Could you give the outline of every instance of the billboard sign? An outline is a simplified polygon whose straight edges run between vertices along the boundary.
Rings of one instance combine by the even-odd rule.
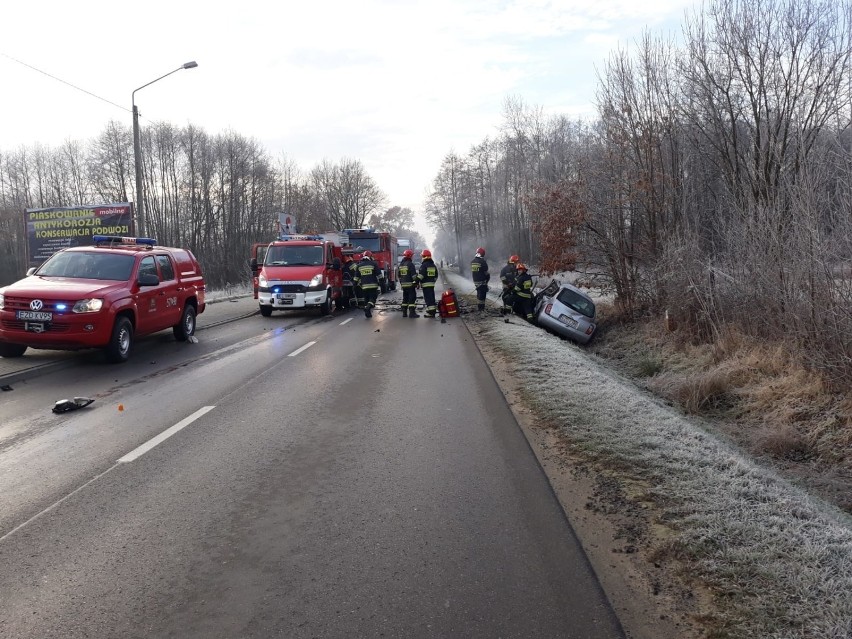
[[[115,204],[27,209],[24,214],[24,221],[27,237],[27,267],[38,266],[58,250],[69,247],[92,244],[92,236],[97,234],[106,235],[132,236],[134,232],[132,203],[115,203]]]

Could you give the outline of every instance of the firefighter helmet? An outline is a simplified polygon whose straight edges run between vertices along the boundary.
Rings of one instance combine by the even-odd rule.
[[[516,270],[521,271],[521,270],[526,272],[528,270],[526,265],[523,265],[525,264],[518,262],[520,263],[516,264]]]
[[[481,247],[478,247],[476,251],[477,256],[484,257],[485,255],[485,248]]]
[[[362,259],[372,259],[373,257],[372,251],[368,250],[363,253]]]
[[[517,264],[521,261],[518,255],[513,255],[509,258],[508,262],[511,264]]]
[[[356,261],[360,261],[363,257],[364,256],[360,253],[356,253],[355,255],[354,253],[354,260]]]
[[[432,259],[431,258],[432,256],[431,251],[427,249],[423,249],[421,253],[421,257],[425,259],[426,258]]]
[[[413,256],[413,251],[410,249],[406,249],[403,253],[404,258],[411,259]]]

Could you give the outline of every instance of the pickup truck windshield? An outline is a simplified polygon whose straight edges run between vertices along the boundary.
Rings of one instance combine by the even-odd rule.
[[[132,255],[108,253],[95,251],[88,252],[66,251],[55,254],[38,269],[35,274],[39,276],[50,277],[59,277],[121,281],[128,281],[136,258]]]
[[[271,246],[267,252],[264,262],[266,266],[317,266],[325,264],[324,250],[322,246],[304,246],[285,245],[281,246]]]

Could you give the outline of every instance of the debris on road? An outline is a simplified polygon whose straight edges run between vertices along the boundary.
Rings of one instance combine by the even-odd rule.
[[[83,397],[75,397],[72,399],[63,399],[56,402],[52,409],[52,412],[57,413],[62,413],[80,409],[89,405],[95,401],[94,399]]]

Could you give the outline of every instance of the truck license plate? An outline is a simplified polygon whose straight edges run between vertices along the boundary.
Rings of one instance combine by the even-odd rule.
[[[31,320],[41,322],[48,321],[52,321],[52,312],[38,311],[28,311],[20,310],[16,312],[16,319],[21,320]]]
[[[280,293],[282,294],[278,294],[278,299],[281,300],[291,300],[295,299],[296,295],[297,294],[291,293]]]

